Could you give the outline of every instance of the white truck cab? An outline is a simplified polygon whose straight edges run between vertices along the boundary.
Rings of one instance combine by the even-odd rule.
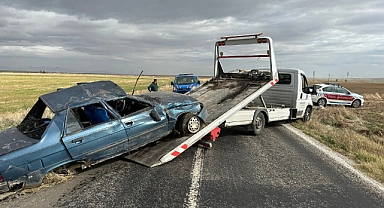
[[[277,121],[287,120],[302,119],[304,122],[310,120],[313,106],[311,96],[311,92],[304,72],[300,69],[282,68],[278,68],[279,82],[263,93],[259,98],[254,100],[245,107],[228,118],[224,124],[225,127],[238,126],[244,126],[253,131],[257,135],[261,133],[266,123]]]

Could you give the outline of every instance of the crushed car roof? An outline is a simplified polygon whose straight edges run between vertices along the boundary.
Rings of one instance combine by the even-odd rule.
[[[99,81],[95,82],[87,83],[82,83],[76,86],[71,87],[63,89],[50,93],[40,96],[40,98],[53,112],[57,112],[68,108],[82,105],[94,102],[101,99],[108,100],[119,97],[126,96],[126,92],[119,86],[115,83],[111,81]]]

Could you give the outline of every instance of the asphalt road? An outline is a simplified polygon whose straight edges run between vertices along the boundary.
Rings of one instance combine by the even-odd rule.
[[[149,168],[121,159],[114,159],[79,174],[72,180],[66,183],[43,189],[36,193],[23,195],[16,198],[0,202],[0,207],[177,207],[352,207],[384,207],[384,189],[373,181],[363,176],[335,153],[325,154],[320,144],[320,149],[307,142],[319,145],[311,140],[301,138],[282,125],[268,126],[262,136],[256,137],[241,131],[233,130],[222,130],[222,134],[214,144],[213,148],[206,150],[195,147],[190,148],[173,161],[160,167]]]

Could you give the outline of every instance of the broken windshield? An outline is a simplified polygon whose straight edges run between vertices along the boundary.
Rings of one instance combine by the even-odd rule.
[[[176,77],[175,80],[175,84],[193,84],[194,82],[194,77],[192,76],[179,76],[181,77]]]

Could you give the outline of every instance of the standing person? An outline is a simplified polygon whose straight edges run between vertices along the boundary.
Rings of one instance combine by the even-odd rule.
[[[158,91],[157,79],[153,79],[155,80],[148,86],[148,91],[150,92],[154,91]]]

